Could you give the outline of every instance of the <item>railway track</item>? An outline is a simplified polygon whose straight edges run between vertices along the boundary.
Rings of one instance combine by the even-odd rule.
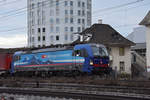
[[[107,91],[111,92],[126,93],[130,94],[129,93],[141,94],[145,94],[150,95],[150,88],[139,87],[135,87],[119,86],[110,86],[96,85],[92,85],[76,84],[71,84],[65,83],[67,84],[61,83],[37,83],[39,84],[35,83],[22,83],[22,87],[31,88],[36,88],[34,87],[43,88],[55,89],[68,90],[76,90],[74,91],[78,90],[91,91],[98,91],[109,92]]]
[[[111,92],[102,92],[96,93],[96,92],[80,91],[76,91],[76,92],[56,90],[39,88],[38,89],[36,88],[32,89],[26,88],[6,88],[2,87],[4,88],[0,88],[0,93],[16,94],[19,95],[26,95],[45,96],[49,97],[49,96],[53,97],[66,98],[78,99],[83,100],[149,100],[150,98],[146,95],[132,95],[134,94],[130,95],[132,94],[128,95],[130,94],[127,95],[119,93]]]
[[[27,95],[36,95],[47,96],[67,98],[71,98],[85,100],[150,100],[150,86],[149,88],[150,81],[139,81],[121,80],[110,80],[112,81],[104,80],[97,80],[99,81],[99,85],[93,85],[81,83],[63,83],[48,83],[47,81],[43,81],[43,83],[41,80],[35,81],[37,80],[31,81],[23,81],[19,80],[11,81],[8,80],[4,81],[0,80],[1,81],[0,83],[2,87],[0,89],[0,93],[9,93]],[[102,83],[107,83],[105,84]]]
[[[20,87],[16,88],[9,87],[11,88],[5,87],[1,87],[0,89],[0,93],[10,93],[28,95],[26,94],[31,95],[29,94],[35,95],[46,96],[59,97],[71,98],[85,100],[101,100],[99,99],[106,100],[150,100],[150,88],[131,87],[119,86],[107,86],[93,85],[75,84],[54,83],[53,83],[18,83],[21,84]]]
[[[31,77],[32,78],[22,77],[7,77],[9,78],[0,77],[0,86],[11,83],[15,83],[20,82],[25,83],[23,82],[30,83],[35,82],[37,81],[45,83],[68,83],[83,84],[90,84],[99,85],[114,86],[114,85],[117,86],[121,86],[136,87],[149,87],[150,89],[150,80],[117,80],[116,78],[116,80],[109,78],[103,78],[96,76],[89,76],[75,77],[77,78],[71,77],[64,77],[60,76],[58,77],[54,76],[56,77],[43,78]]]

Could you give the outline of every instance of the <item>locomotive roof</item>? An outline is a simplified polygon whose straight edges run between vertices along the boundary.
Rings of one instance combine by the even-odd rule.
[[[54,51],[67,50],[72,49],[72,47],[60,47],[56,48],[49,48],[41,49],[33,50],[32,53],[43,52]]]
[[[24,51],[19,51],[15,52],[16,56],[18,54],[20,54],[33,53],[48,52],[51,51],[55,51],[68,50],[72,49],[74,47],[61,47],[55,48],[57,47],[53,48],[44,48],[32,50]]]

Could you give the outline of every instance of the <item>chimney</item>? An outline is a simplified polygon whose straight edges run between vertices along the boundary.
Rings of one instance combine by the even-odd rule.
[[[99,19],[98,22],[98,24],[102,24],[102,19]]]
[[[83,35],[80,35],[80,42],[83,42]]]

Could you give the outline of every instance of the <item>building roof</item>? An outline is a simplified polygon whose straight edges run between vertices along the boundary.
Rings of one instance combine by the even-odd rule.
[[[146,41],[146,27],[145,26],[142,26],[134,28],[133,32],[129,34],[126,38],[133,42],[137,44],[138,43],[145,43]]]
[[[92,36],[90,40],[86,42],[89,43],[96,43],[112,46],[130,46],[135,45],[134,43],[124,37],[118,32],[109,25],[105,24],[95,24],[93,25],[89,28],[80,33],[80,35],[86,36],[84,35],[88,34],[92,34]],[[81,43],[79,40],[79,39],[74,42],[75,43]],[[85,43],[86,41],[81,42],[83,43],[83,42]]]
[[[136,45],[132,47],[133,50],[140,49],[146,49],[146,43],[136,43]]]
[[[147,15],[145,17],[139,24],[139,25],[143,25],[148,26],[150,25],[150,10]]]

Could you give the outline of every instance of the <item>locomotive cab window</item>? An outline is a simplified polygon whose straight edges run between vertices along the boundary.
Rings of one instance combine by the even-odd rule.
[[[87,53],[86,49],[82,49],[81,52],[81,57],[88,57],[88,53]]]
[[[72,52],[74,53],[71,55],[76,56],[80,56],[81,54],[80,50],[76,50]]]
[[[96,56],[102,56],[100,57],[108,56],[108,54],[107,49],[103,47],[98,47],[94,46],[92,47],[93,55]]]
[[[75,56],[86,57],[88,57],[88,54],[85,49],[81,49],[83,50],[77,50],[73,51],[73,54],[71,55]]]
[[[14,61],[17,61],[21,59],[21,57],[19,56],[15,56],[14,59]]]

